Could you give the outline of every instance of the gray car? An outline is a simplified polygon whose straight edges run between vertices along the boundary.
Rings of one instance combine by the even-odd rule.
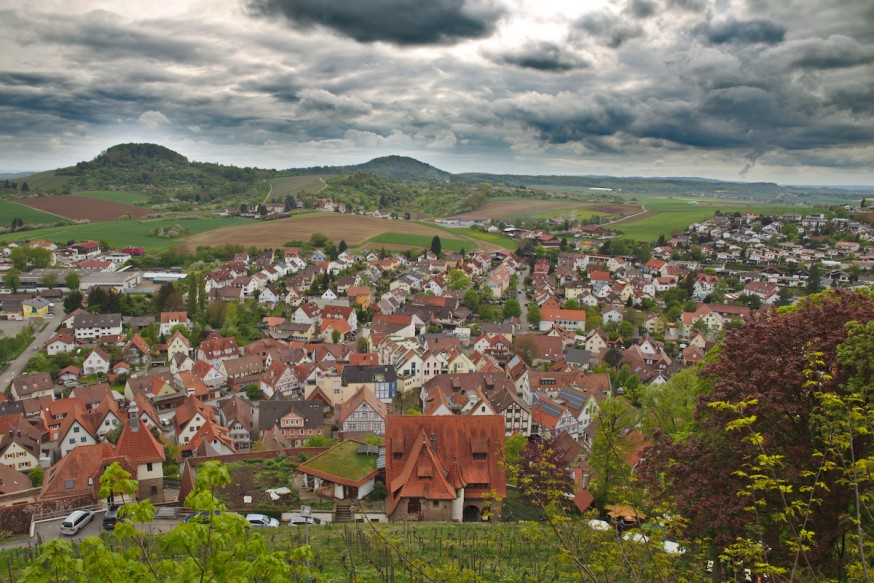
[[[90,510],[76,510],[71,513],[62,523],[60,531],[62,535],[72,536],[78,534],[92,519],[95,513]]]

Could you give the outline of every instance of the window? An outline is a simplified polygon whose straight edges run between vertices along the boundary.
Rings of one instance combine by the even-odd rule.
[[[85,443],[86,441],[86,437],[84,436],[83,435],[80,439],[80,443]]]
[[[487,453],[483,452],[477,452],[473,453],[473,459],[477,461],[483,461],[487,460]]]
[[[80,428],[79,426],[75,426],[73,429],[74,434],[75,433],[79,433],[80,432]]]
[[[396,460],[401,460],[403,456],[403,452],[397,451],[395,452],[393,452],[393,459]]]
[[[149,472],[153,471],[153,463],[147,463],[147,471]]]
[[[75,445],[75,438],[70,438],[69,440],[69,444],[73,445],[74,443]]]
[[[150,487],[150,495],[157,495],[158,491],[157,488],[158,487],[154,485]]]

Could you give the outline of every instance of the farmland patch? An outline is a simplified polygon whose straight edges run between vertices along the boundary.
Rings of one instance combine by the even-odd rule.
[[[73,195],[64,195],[39,198],[21,199],[20,203],[29,207],[73,220],[82,220],[86,219],[94,222],[115,221],[128,212],[133,219],[141,218],[151,213],[151,210],[109,200],[103,200],[97,203],[91,198]]]
[[[16,201],[1,200],[0,203],[0,217],[3,217],[0,221],[0,227],[9,227],[13,219],[20,218],[27,224],[33,224],[33,225],[59,222],[62,218],[46,213],[40,211],[25,205],[20,204]]]

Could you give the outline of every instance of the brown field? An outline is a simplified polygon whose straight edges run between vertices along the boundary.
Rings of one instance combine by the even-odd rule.
[[[150,209],[109,201],[71,195],[26,199],[22,199],[15,201],[23,205],[68,219],[75,220],[81,220],[86,219],[92,222],[100,222],[115,221],[126,213],[130,213],[132,219],[141,218],[151,213]]]
[[[611,215],[622,213],[630,214],[640,210],[639,205],[626,205],[615,203],[583,203],[576,201],[555,201],[523,199],[521,200],[511,200],[486,202],[477,209],[456,215],[450,218],[493,218],[497,219],[522,215],[564,210],[584,210]]]
[[[435,235],[471,241],[471,248],[477,247],[487,250],[494,250],[502,247],[459,234],[447,234],[447,231],[412,222],[380,219],[370,217],[332,213],[314,213],[291,218],[256,222],[251,224],[218,229],[193,235],[185,239],[185,249],[194,250],[199,246],[211,246],[229,244],[253,245],[260,248],[281,248],[285,242],[292,240],[307,241],[313,233],[323,233],[336,243],[344,239],[349,246],[355,246],[383,232],[390,232],[431,236]],[[400,249],[409,247],[401,245],[385,245],[386,248],[392,247]]]

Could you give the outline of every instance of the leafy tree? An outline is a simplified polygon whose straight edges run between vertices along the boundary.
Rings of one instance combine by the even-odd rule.
[[[628,433],[637,423],[637,411],[629,401],[623,397],[607,397],[600,405],[595,439],[592,444],[592,451],[589,462],[593,470],[594,478],[590,485],[590,490],[598,503],[603,504],[625,500],[629,498],[629,491],[632,487],[632,468],[625,462],[635,449],[643,445],[642,439],[634,439],[641,434],[637,432]]]
[[[528,438],[523,434],[518,433],[506,438],[504,446],[504,458],[505,469],[508,479],[514,479],[518,476],[523,452],[528,443]]]
[[[215,491],[230,484],[228,469],[217,462],[209,461],[199,466],[194,490],[186,497],[185,505],[194,511],[208,513],[212,518],[205,523],[195,520],[184,522],[153,542],[146,532],[137,529],[135,525],[152,522],[156,509],[147,501],[138,502],[128,501],[119,510],[120,519],[112,534],[119,542],[109,545],[98,537],[87,538],[76,548],[67,540],[55,539],[47,542],[36,559],[22,574],[22,580],[38,583],[58,582],[135,581],[154,583],[166,581],[277,581],[300,580],[307,575],[305,562],[313,558],[308,546],[299,547],[288,552],[270,550],[263,536],[250,528],[241,514],[223,512],[224,507],[215,496]],[[138,485],[118,463],[112,463],[100,478],[100,496],[105,499],[120,496],[123,501],[134,500]],[[177,558],[159,558],[157,550]]]
[[[555,447],[555,438],[549,439],[531,439],[526,445],[521,454],[516,479],[523,497],[528,502],[539,507],[552,506],[568,509],[572,503],[568,496],[574,492],[575,488],[571,474],[564,470],[564,466],[559,453]]]
[[[367,338],[363,337],[364,336],[359,336],[356,340],[356,353],[364,353],[368,352],[369,348],[368,342]]]
[[[866,513],[867,479],[852,478],[849,459],[867,460],[874,448],[870,431],[852,432],[846,422],[871,421],[868,396],[858,390],[872,386],[870,342],[874,335],[858,334],[862,329],[874,331],[874,298],[842,289],[808,298],[781,314],[771,313],[747,322],[743,331],[728,331],[716,358],[705,366],[702,379],[713,385],[697,401],[694,430],[683,442],[660,430],[653,433],[654,444],[644,455],[642,475],[657,497],[669,494],[677,512],[689,520],[690,535],[711,537],[721,549],[732,546],[739,537],[760,540],[771,549],[766,560],[809,577],[839,578],[844,560],[836,551],[859,536],[857,525],[846,517]],[[845,406],[857,397],[862,399],[849,408]]]
[[[442,251],[442,243],[439,236],[435,235],[432,239],[430,247],[430,251],[439,257]]]
[[[675,442],[682,442],[692,435],[695,426],[694,415],[698,399],[707,389],[707,385],[701,381],[695,368],[689,368],[677,372],[665,383],[644,386],[640,394],[641,418],[641,428],[647,435],[659,431],[670,437]]]
[[[465,273],[465,272],[459,269],[454,269],[449,272],[447,279],[447,286],[450,290],[457,291],[466,289],[470,284],[470,278]]]
[[[324,247],[330,240],[328,236],[322,233],[313,233],[310,238],[310,243],[313,247],[320,248]]]
[[[15,268],[11,268],[4,273],[3,280],[5,286],[12,290],[12,293],[16,293],[20,284],[20,271]]]
[[[304,442],[304,447],[329,447],[336,444],[336,440],[331,439],[320,435],[314,435]]]
[[[535,303],[531,303],[528,308],[527,313],[527,321],[530,326],[534,327],[538,327],[540,322],[541,316],[541,312],[539,306]]]
[[[474,289],[468,289],[465,294],[463,298],[463,305],[469,309],[473,312],[477,311],[479,307],[480,299],[479,293]]]
[[[505,302],[503,310],[503,317],[506,319],[513,317],[517,318],[521,317],[521,307],[518,300],[514,297],[511,297]]]
[[[69,313],[82,306],[83,294],[77,290],[66,294],[64,297],[64,301],[63,303],[65,312]]]
[[[77,272],[73,271],[68,271],[65,275],[64,281],[67,288],[72,291],[78,291],[80,287],[80,278]]]
[[[53,288],[57,286],[58,282],[58,276],[57,272],[52,270],[53,271],[47,271],[43,276],[41,280],[42,285],[48,288]]]
[[[821,277],[822,279],[822,269],[819,263],[813,263],[810,268],[806,289],[808,293],[816,293],[822,290]]]
[[[339,242],[338,248],[338,252],[341,253],[345,252],[348,248],[348,246],[344,239]]]
[[[251,400],[261,400],[264,396],[258,384],[256,383],[251,383],[247,386],[246,393],[247,397]]]
[[[610,366],[615,368],[618,364],[622,357],[622,352],[618,350],[615,346],[611,346],[607,351],[604,356],[604,361],[610,365]]]
[[[44,471],[42,467],[36,466],[28,473],[28,477],[31,479],[32,487],[36,488],[42,486],[44,479]]]
[[[332,336],[331,336],[333,345],[334,344],[338,344],[340,341],[342,337],[341,333],[337,330],[332,330]]]
[[[533,336],[529,335],[515,335],[511,344],[511,351],[520,357],[524,362],[530,366],[534,360],[539,359],[541,355],[539,346]]]

